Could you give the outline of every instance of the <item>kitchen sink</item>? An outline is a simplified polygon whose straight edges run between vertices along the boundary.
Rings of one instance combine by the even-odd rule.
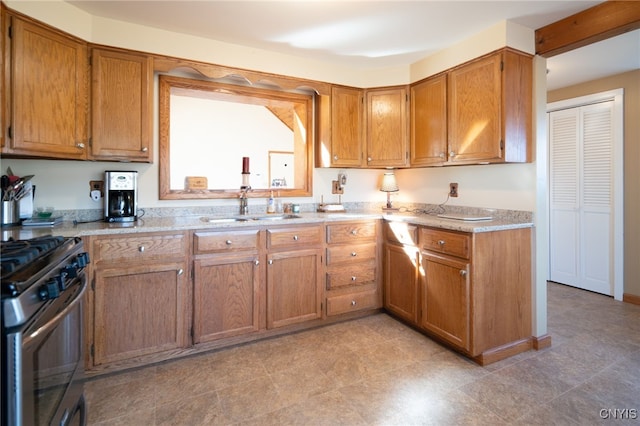
[[[300,218],[303,216],[292,214],[287,214],[273,215],[269,215],[261,216],[253,216],[249,215],[245,217],[246,216],[222,217],[202,217],[201,220],[205,222],[212,223],[228,223],[237,222],[260,221],[272,221],[292,219]]]
[[[300,218],[303,216],[292,214],[285,214],[277,215],[269,214],[271,215],[261,216],[255,216],[250,219],[255,220],[280,220],[293,219]]]

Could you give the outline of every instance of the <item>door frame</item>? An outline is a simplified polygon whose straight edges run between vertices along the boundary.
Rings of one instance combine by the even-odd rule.
[[[607,101],[613,101],[613,116],[612,120],[613,138],[613,210],[611,216],[613,220],[612,240],[612,248],[613,252],[611,261],[613,276],[613,298],[622,302],[624,290],[624,173],[624,126],[623,122],[624,112],[624,89],[620,88],[578,97],[554,102],[547,104],[547,115],[551,112]],[[547,156],[547,217],[551,218],[551,177],[550,160],[551,150],[549,150]],[[550,245],[550,221],[547,221],[547,244]],[[550,142],[550,120],[547,120],[547,137]],[[550,263],[551,250],[547,250],[547,262]],[[551,268],[547,268],[548,275]]]

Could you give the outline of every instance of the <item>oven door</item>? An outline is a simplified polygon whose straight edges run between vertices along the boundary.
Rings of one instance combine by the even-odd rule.
[[[86,276],[82,271],[71,285],[57,298],[50,301],[22,331],[17,331],[9,335],[8,353],[15,354],[9,364],[8,371],[18,373],[9,382],[8,390],[13,400],[8,405],[9,415],[8,424],[25,425],[53,425],[86,424],[86,416],[83,397],[82,375],[83,371],[83,299],[86,286]]]

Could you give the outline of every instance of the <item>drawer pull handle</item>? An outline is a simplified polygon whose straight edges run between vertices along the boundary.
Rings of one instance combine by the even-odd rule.
[[[438,243],[438,245],[442,246],[441,247],[445,245],[445,241],[443,240],[439,240]]]
[[[350,280],[355,282],[357,279],[357,277],[356,276],[352,276],[351,278],[352,279]]]
[[[356,231],[355,229],[351,231],[352,236],[353,235],[357,235],[357,229]]]
[[[467,271],[465,270],[460,270],[460,275],[464,277],[465,276],[467,275]]]
[[[145,251],[145,247],[143,246],[139,246],[138,250],[139,250],[140,253],[143,253]]]
[[[351,301],[351,306],[356,306],[357,302],[354,300]]]
[[[298,241],[299,238],[298,235],[294,235],[293,238],[294,241]]]
[[[177,270],[177,275],[180,276],[184,273],[184,270],[181,268]]]
[[[352,252],[351,255],[352,257],[356,257],[357,255],[357,253],[356,252]]]
[[[226,245],[231,245],[232,243],[232,241],[230,240],[226,240]]]

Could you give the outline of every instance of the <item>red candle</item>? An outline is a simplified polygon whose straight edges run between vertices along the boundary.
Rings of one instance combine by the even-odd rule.
[[[243,157],[242,168],[242,172],[243,174],[247,174],[250,173],[249,170],[249,157]]]

